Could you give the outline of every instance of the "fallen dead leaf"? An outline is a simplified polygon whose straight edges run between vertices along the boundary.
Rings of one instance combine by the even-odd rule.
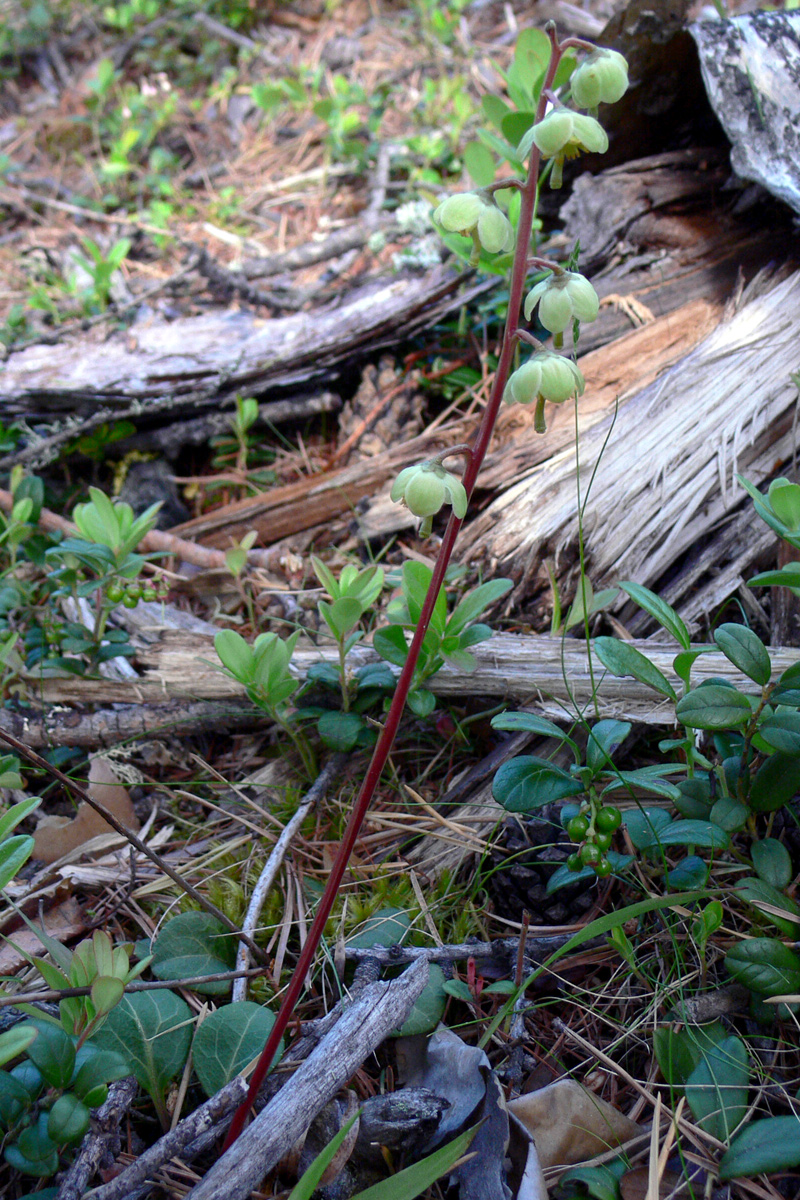
[[[33,857],[48,864],[56,861],[99,835],[115,833],[110,824],[84,801],[78,807],[75,817],[45,816],[39,822],[35,831]],[[137,832],[140,826],[126,787],[120,782],[105,756],[95,755],[91,761],[87,790],[92,797],[106,808],[131,831]]]
[[[536,1091],[511,1100],[508,1105],[509,1112],[522,1124],[535,1143],[541,1166],[545,1168],[558,1164],[572,1164],[579,1163],[622,1143],[640,1132],[640,1127],[608,1103],[573,1080],[563,1078]]]
[[[43,922],[46,933],[63,943],[83,933],[87,926],[80,906],[75,898],[69,897],[44,913]],[[8,935],[8,939],[0,949],[0,975],[12,975],[27,962],[25,955],[40,955],[45,952],[42,943],[28,927],[23,927]],[[38,918],[34,923],[38,924]]]
[[[620,1180],[620,1190],[623,1200],[644,1200],[648,1193],[649,1179],[649,1167],[641,1166],[627,1171]],[[673,1171],[667,1169],[660,1178],[658,1195],[660,1200],[665,1200],[673,1195],[677,1197],[686,1192],[688,1184],[684,1177]]]

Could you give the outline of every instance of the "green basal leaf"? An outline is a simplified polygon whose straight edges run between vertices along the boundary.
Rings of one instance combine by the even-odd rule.
[[[676,714],[680,722],[688,727],[710,730],[722,730],[743,725],[749,720],[752,714],[752,709],[748,698],[734,688],[715,683],[694,688],[679,700],[676,706]]]
[[[468,985],[464,980],[456,979],[447,979],[443,985],[443,989],[446,994],[468,1004],[472,1003],[474,999],[473,994]]]
[[[260,1055],[275,1023],[275,1013],[261,1005],[248,1001],[239,1001],[220,1008],[208,1015],[197,1030],[192,1047],[194,1069],[204,1091],[210,1098]],[[282,1039],[272,1064],[276,1065],[283,1053],[284,1044]]]
[[[509,579],[496,579],[480,585],[472,590],[458,603],[446,624],[447,634],[452,636],[461,632],[481,615],[487,609],[508,593],[514,583]]]
[[[441,967],[436,963],[430,963],[428,981],[405,1022],[394,1036],[407,1037],[429,1034],[435,1030],[442,1018],[445,1009],[447,997],[444,990],[445,978]]]
[[[673,700],[677,699],[674,689],[659,668],[637,649],[628,643],[609,637],[599,637],[594,640],[594,646],[598,657],[603,665],[616,677],[632,677],[661,694]]]
[[[753,843],[751,849],[752,860],[758,876],[773,887],[780,890],[788,886],[793,876],[793,870],[791,856],[783,844],[775,838],[764,838]]]
[[[255,664],[252,649],[244,639],[233,630],[228,629],[221,631],[215,635],[214,642],[215,650],[223,665],[236,679],[245,684],[252,682],[255,670]]]
[[[409,708],[414,715],[420,718],[424,718],[430,715],[436,707],[436,698],[434,694],[425,688],[417,688],[409,693],[407,703]]]
[[[584,790],[583,784],[553,764],[533,756],[522,755],[503,763],[495,775],[492,790],[494,798],[510,812],[527,812],[570,796],[581,794]]]
[[[710,783],[707,778],[697,777],[691,779],[681,780],[677,785],[678,793],[673,802],[679,813],[684,817],[692,819],[708,819],[712,806]]]
[[[782,674],[770,694],[770,702],[771,706],[783,705],[794,708],[800,708],[800,663],[795,663]]]
[[[186,979],[230,971],[234,965],[236,950],[235,940],[223,924],[209,913],[193,911],[180,914],[166,922],[154,940],[151,970],[157,979]],[[225,980],[192,985],[193,990],[214,995],[227,994],[232,983]]]
[[[734,1139],[720,1162],[718,1172],[720,1179],[724,1181],[739,1177],[750,1177],[764,1173],[787,1171],[800,1167],[800,1115],[767,1118],[751,1122]]]
[[[683,620],[673,608],[659,596],[643,585],[630,581],[625,581],[620,584],[621,589],[637,604],[664,628],[683,649],[688,651],[690,647],[690,638],[688,630]]]
[[[373,634],[373,646],[376,652],[388,662],[400,667],[404,666],[408,655],[408,646],[402,626],[398,625],[391,625],[386,628],[378,630]]]
[[[92,1094],[96,1089],[122,1078],[132,1073],[131,1066],[122,1055],[108,1050],[100,1050],[91,1043],[86,1043],[76,1055],[76,1070],[70,1084],[71,1091],[89,1107],[95,1107],[90,1101]]]
[[[728,623],[720,626],[714,633],[714,639],[716,644],[730,662],[751,679],[762,687],[768,683],[771,676],[772,668],[768,652],[758,636],[744,625]]]
[[[41,804],[41,797],[29,797],[9,807],[0,818],[0,842],[7,838],[14,828]],[[1,756],[0,761],[1,766],[6,760],[17,761],[11,756]]]
[[[493,182],[496,175],[495,158],[489,149],[480,142],[475,141],[467,144],[464,148],[463,156],[466,169],[476,187],[484,187]]]
[[[320,737],[326,746],[337,752],[348,752],[356,746],[360,734],[364,726],[363,718],[354,712],[327,711],[318,719],[317,728]]]
[[[788,588],[796,595],[800,595],[800,562],[791,562],[776,570],[759,573],[747,581],[748,586],[784,586]]]
[[[730,839],[726,831],[711,822],[681,819],[673,822],[659,833],[659,840],[662,845],[689,845],[718,850],[726,849],[729,844]]]
[[[182,998],[167,989],[127,994],[112,1011],[102,1027],[91,1041],[102,1049],[115,1051],[128,1061],[140,1085],[150,1094],[159,1110],[163,1110],[163,1097],[167,1085],[184,1067],[191,1043],[193,1022],[193,1012]]]
[[[666,1082],[673,1087],[683,1087],[700,1061],[703,1054],[727,1037],[727,1032],[720,1022],[716,1021],[703,1026],[687,1025],[680,1029],[669,1026],[658,1026],[654,1032],[653,1039],[654,1053],[660,1070]]]
[[[0,888],[4,888],[14,877],[31,856],[34,846],[34,839],[28,835],[16,835],[5,840],[0,846]],[[15,781],[5,784],[5,786],[15,786]]]
[[[374,946],[383,946],[402,945],[410,932],[410,917],[404,909],[393,907],[387,907],[378,910],[368,919],[362,929],[347,939],[347,946],[357,949],[368,949]]]
[[[800,990],[800,957],[776,939],[762,938],[748,938],[727,954],[725,960],[728,971],[738,982],[758,993],[767,996],[797,994]]]

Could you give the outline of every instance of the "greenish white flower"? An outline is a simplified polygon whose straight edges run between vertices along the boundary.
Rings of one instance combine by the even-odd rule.
[[[599,309],[599,299],[591,283],[581,273],[564,271],[551,274],[548,278],[535,285],[525,298],[524,309],[525,319],[530,320],[534,308],[538,302],[540,323],[553,334],[563,333],[575,320],[590,322],[596,320]]]
[[[391,489],[391,500],[403,503],[416,517],[429,518],[439,512],[445,503],[449,503],[457,517],[463,518],[467,510],[467,495],[463,484],[457,476],[446,470],[437,460],[428,460],[400,472]]]
[[[526,158],[533,146],[537,146],[544,158],[553,158],[554,162],[550,180],[552,188],[561,187],[563,161],[585,152],[604,153],[608,148],[608,138],[606,132],[595,118],[563,108],[553,109],[539,122],[533,125],[523,136],[518,147],[518,153],[521,158]]]
[[[589,55],[574,72],[570,79],[572,98],[575,104],[581,108],[596,109],[599,103],[615,103],[623,96],[628,87],[628,63],[621,53],[607,48],[598,48]]]
[[[549,350],[543,350],[534,354],[511,375],[504,390],[503,398],[505,402],[526,404],[545,401],[560,404],[572,396],[584,394],[585,382],[581,372],[572,360]]]
[[[446,231],[476,236],[480,244],[485,250],[494,253],[509,249],[513,246],[514,236],[512,227],[507,217],[497,205],[492,197],[481,192],[475,191],[453,195],[444,200],[433,212],[433,221]]]

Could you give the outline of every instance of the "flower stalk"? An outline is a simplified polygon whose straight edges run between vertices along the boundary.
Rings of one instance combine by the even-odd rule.
[[[254,1072],[247,1098],[235,1115],[225,1143],[225,1149],[237,1139],[300,996],[364,820],[376,790],[400,724],[421,648],[464,518],[453,505],[435,563],[430,584],[396,689],[314,918],[267,1043]],[[509,291],[508,312],[498,361],[490,396],[472,447],[456,447],[410,471],[429,470],[450,454],[463,453],[467,461],[461,481],[469,501],[489,446],[512,369],[527,274],[542,152],[531,138],[528,169],[525,181],[504,181],[498,186],[489,186],[472,206],[461,194],[438,207],[439,221],[445,228],[458,226],[478,238],[482,231],[477,224],[489,214],[490,222],[501,225],[492,209],[494,191],[510,187],[519,189],[521,202]],[[533,129],[545,116],[549,92],[565,50],[574,46],[587,47],[579,38],[558,42],[553,23],[548,23],[547,32],[551,42],[551,57],[540,95]],[[543,423],[544,399],[537,399],[537,419]],[[541,263],[555,273],[561,270],[557,264]],[[496,233],[492,223],[489,239]]]

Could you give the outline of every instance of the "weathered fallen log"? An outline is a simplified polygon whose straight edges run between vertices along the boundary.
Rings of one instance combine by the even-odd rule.
[[[445,667],[430,681],[433,692],[444,697],[487,695],[506,698],[511,706],[528,705],[556,720],[570,721],[584,711],[592,712],[593,686],[585,641],[528,634],[497,634],[472,649],[477,661],[477,670],[469,674]],[[134,661],[141,673],[138,679],[123,681],[69,677],[31,680],[31,693],[46,703],[126,703],[157,704],[171,700],[242,700],[244,688],[215,669],[216,657],[211,638],[165,629],[151,645],[140,648]],[[633,679],[618,679],[606,674],[595,656],[594,673],[600,715],[667,726],[674,720],[669,701]],[[730,664],[720,652],[700,656],[693,668],[693,681],[723,676],[754,695],[759,689]],[[633,641],[633,645],[648,655],[679,690],[681,685],[670,666],[678,647],[650,641]],[[339,661],[335,648],[305,648],[296,650],[292,664],[303,677],[312,663]],[[800,659],[800,650],[779,648],[770,652],[777,673]],[[347,657],[350,670],[378,659],[369,646],[358,646]]]

